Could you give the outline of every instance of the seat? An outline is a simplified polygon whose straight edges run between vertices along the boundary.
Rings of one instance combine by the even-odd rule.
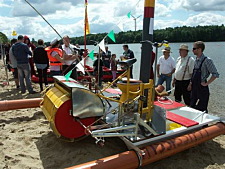
[[[138,60],[135,58],[131,58],[133,59],[123,60],[125,61],[121,61],[117,64],[119,64],[123,66],[130,67]]]

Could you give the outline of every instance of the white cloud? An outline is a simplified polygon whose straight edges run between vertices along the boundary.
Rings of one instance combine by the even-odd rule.
[[[157,0],[155,7],[155,29],[160,29],[168,27],[173,27],[187,25],[187,26],[206,25],[220,25],[225,22],[225,15],[210,11],[219,11],[225,9],[225,0],[215,0],[217,1],[209,0],[205,1],[201,0]],[[88,14],[91,32],[92,33],[100,33],[112,31],[116,32],[120,31],[118,25],[123,24],[124,31],[134,30],[134,22],[133,18],[129,18],[125,15],[129,12],[136,17],[141,15],[141,17],[137,19],[137,30],[141,30],[143,27],[143,17],[144,1],[130,0],[108,1],[110,0],[89,0],[88,10]],[[0,0],[0,31],[6,34],[10,38],[12,38],[11,34],[14,29],[20,34],[27,35],[31,38],[35,38],[35,40],[42,38],[46,41],[49,41],[55,37],[58,37],[56,33],[50,27],[24,0]],[[47,20],[60,34],[61,36],[68,35],[71,37],[82,36],[84,28],[84,1],[76,0],[29,0],[29,1]],[[176,10],[183,11],[187,14],[181,20],[178,16],[174,17],[173,14]],[[12,11],[11,16],[2,12],[5,9]],[[197,11],[207,11],[203,13]]]
[[[201,13],[197,15],[191,16],[185,20],[181,21],[177,20],[156,20],[155,23],[155,29],[163,29],[169,27],[173,27],[190,26],[196,26],[201,25],[199,26],[210,25],[219,25],[224,24],[225,26],[225,16],[223,16],[215,14],[204,12],[206,13]]]
[[[185,24],[188,26],[193,26],[202,25],[200,26],[209,25],[218,25],[225,24],[225,16],[223,16],[219,15],[206,12],[202,13],[201,13],[197,15],[189,17],[186,22]]]
[[[172,0],[170,7],[173,9],[180,9],[182,8],[187,10],[196,11],[224,11],[225,9],[225,1],[223,0]]]
[[[155,8],[155,10],[156,16],[161,17],[167,16],[171,16],[170,12],[171,14],[171,10],[165,5],[161,4],[157,4],[157,8]]]

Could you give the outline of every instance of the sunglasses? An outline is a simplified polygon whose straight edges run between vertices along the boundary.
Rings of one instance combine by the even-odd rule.
[[[193,50],[196,50],[198,48],[193,48]]]

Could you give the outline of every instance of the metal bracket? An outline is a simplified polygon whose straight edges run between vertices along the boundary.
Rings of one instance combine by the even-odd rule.
[[[139,160],[139,167],[143,166],[142,165],[143,156],[145,155],[145,152],[137,147],[131,142],[126,138],[124,137],[118,137],[122,140],[123,140],[129,150],[133,150],[137,155]]]

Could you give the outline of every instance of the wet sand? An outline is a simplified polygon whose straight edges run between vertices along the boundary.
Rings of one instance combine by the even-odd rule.
[[[122,152],[127,150],[125,145],[120,139],[112,138],[106,139],[105,147],[100,147],[95,144],[95,140],[89,137],[77,142],[67,142],[56,138],[49,125],[40,108],[28,108],[30,109],[14,110],[0,112],[0,168],[20,169],[22,168],[43,169],[59,169],[94,160]],[[172,156],[144,167],[144,169],[152,168],[157,169],[186,169],[190,168],[195,169],[201,169],[205,168],[210,169],[220,169],[225,168],[225,136],[223,135],[202,144],[198,146]],[[6,82],[6,77],[3,66],[2,61],[0,61],[0,100],[8,100],[41,97],[40,93],[32,95],[28,94],[20,94],[19,90],[16,89],[12,78],[11,72],[8,73],[10,78],[10,85],[5,85],[2,83]],[[211,97],[209,105],[209,112],[214,114],[225,115],[225,104],[219,104],[224,92],[218,92],[223,86],[219,84],[215,87],[217,91],[211,94]],[[33,84],[36,91],[39,91],[39,87],[37,84]]]

